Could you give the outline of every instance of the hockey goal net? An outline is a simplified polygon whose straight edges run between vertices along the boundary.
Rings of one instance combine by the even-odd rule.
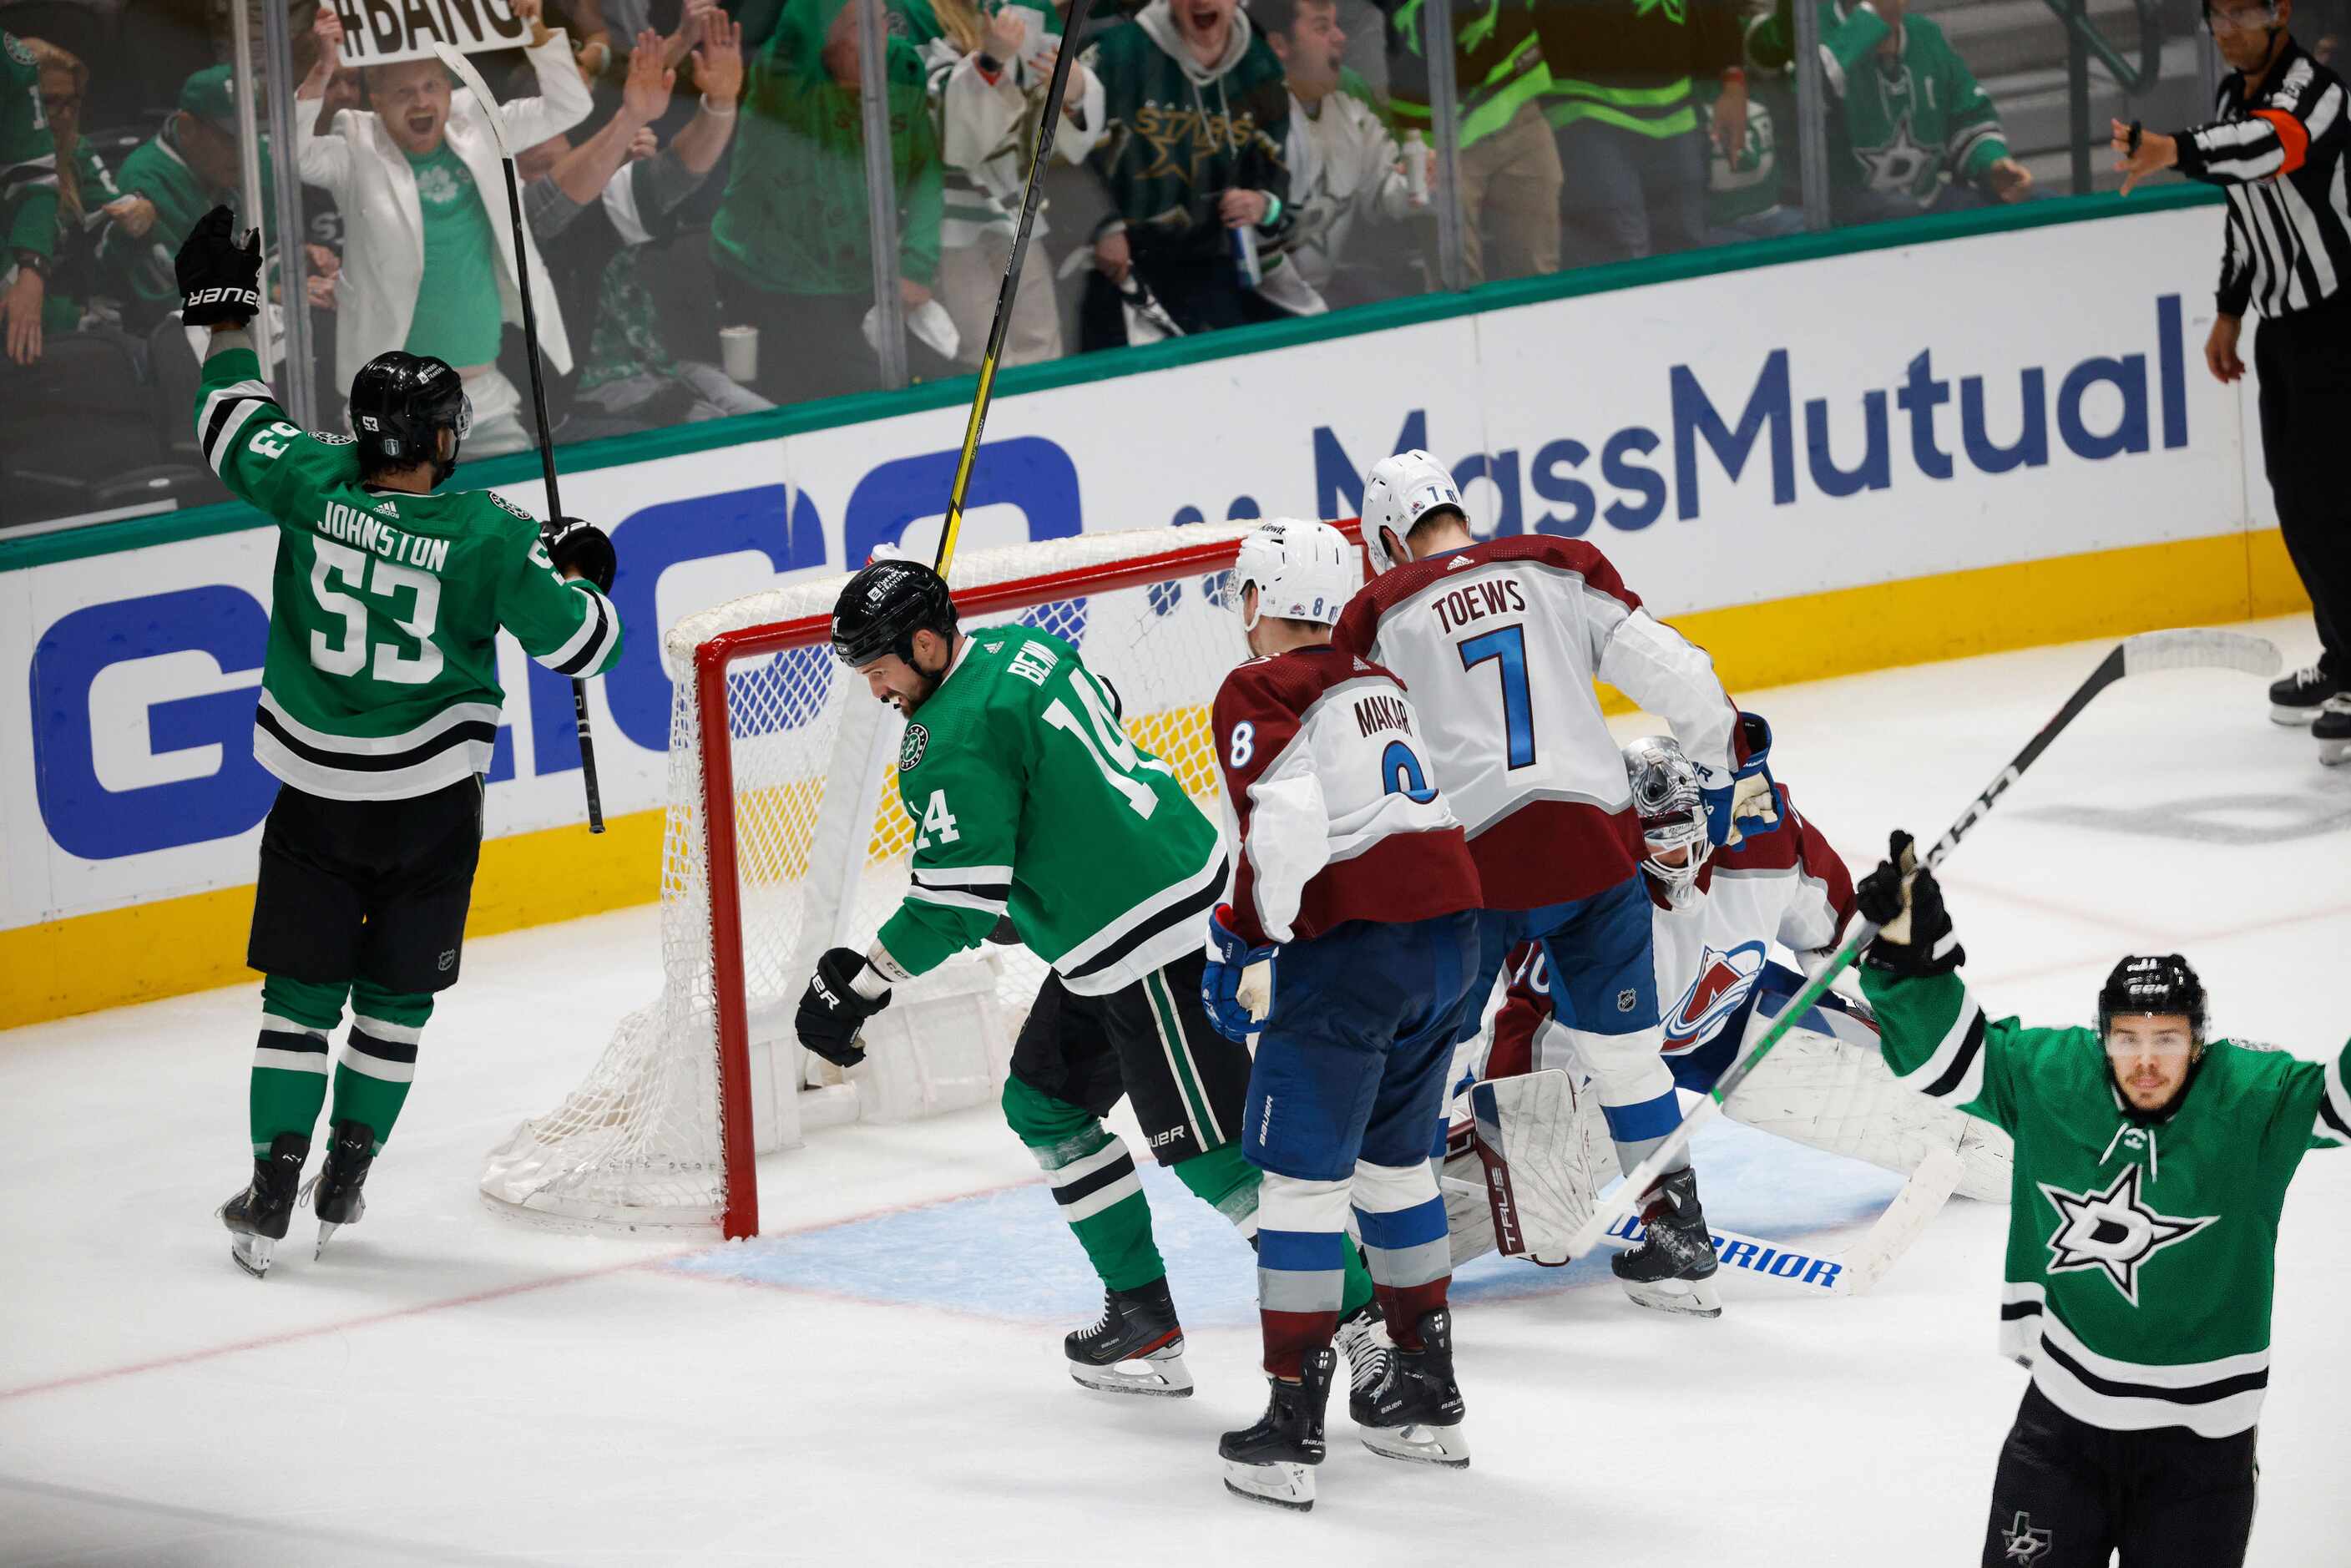
[[[664,639],[674,690],[660,899],[662,988],[657,999],[624,1019],[587,1079],[549,1113],[526,1122],[487,1157],[481,1190],[494,1209],[559,1225],[619,1230],[717,1228],[729,1239],[758,1233],[755,1155],[798,1145],[807,1127],[844,1120],[905,1120],[992,1100],[1045,965],[1019,945],[987,945],[905,986],[866,1030],[867,1061],[844,1074],[798,1047],[791,1015],[819,954],[833,945],[862,948],[904,892],[914,829],[898,802],[894,768],[904,722],[831,655],[829,614],[846,575],[750,596],[684,619]],[[1027,623],[1068,640],[1120,695],[1123,722],[1136,742],[1167,762],[1214,821],[1220,812],[1207,710],[1225,674],[1248,655],[1238,618],[1220,605],[1222,580],[1250,522],[1086,535],[961,554],[951,570],[964,628]]]

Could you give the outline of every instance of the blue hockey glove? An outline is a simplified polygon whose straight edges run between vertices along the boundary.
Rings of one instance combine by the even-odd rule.
[[[1228,1040],[1244,1043],[1270,1012],[1274,946],[1252,947],[1231,928],[1231,906],[1221,904],[1210,915],[1209,938],[1213,952],[1204,970],[1201,990],[1203,1007],[1213,1027]]]

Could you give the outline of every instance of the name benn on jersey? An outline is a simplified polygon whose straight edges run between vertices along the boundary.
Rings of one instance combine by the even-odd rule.
[[[1434,602],[1443,630],[1447,632],[1493,614],[1525,613],[1527,606],[1519,580],[1506,577],[1475,583],[1439,595]]]
[[[1409,707],[1399,696],[1385,693],[1373,693],[1359,698],[1354,706],[1354,713],[1361,735],[1369,737],[1384,730],[1397,730],[1408,735],[1412,733]]]
[[[329,503],[321,518],[313,527],[323,537],[353,545],[391,560],[436,573],[445,567],[450,541],[413,535],[390,525],[379,517],[342,503]]]

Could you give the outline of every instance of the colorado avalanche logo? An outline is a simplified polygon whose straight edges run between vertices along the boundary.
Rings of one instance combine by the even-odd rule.
[[[1693,1050],[1717,1031],[1746,1001],[1765,962],[1766,944],[1751,939],[1724,953],[1708,945],[1703,950],[1695,981],[1664,1019],[1666,1054],[1677,1054]]]

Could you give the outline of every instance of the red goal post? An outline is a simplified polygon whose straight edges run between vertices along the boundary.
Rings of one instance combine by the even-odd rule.
[[[902,727],[830,653],[831,608],[846,575],[772,591],[684,618],[664,641],[675,685],[662,890],[664,984],[660,999],[623,1020],[590,1077],[553,1113],[527,1122],[488,1158],[481,1186],[494,1210],[568,1228],[631,1230],[716,1228],[730,1239],[758,1233],[757,1155],[798,1145],[805,1127],[850,1119],[904,1119],[993,1099],[1019,1017],[1045,969],[1025,948],[982,949],[913,983],[867,1029],[868,1061],[844,1077],[799,1049],[789,1015],[817,953],[834,944],[862,946],[901,894],[911,833],[896,798],[892,762]],[[1167,760],[1213,820],[1221,820],[1205,711],[1226,671],[1248,655],[1237,617],[1213,601],[1251,520],[1071,537],[964,553],[953,568],[958,612],[967,625],[1020,622],[1061,634],[1123,695],[1124,724],[1139,744]]]

